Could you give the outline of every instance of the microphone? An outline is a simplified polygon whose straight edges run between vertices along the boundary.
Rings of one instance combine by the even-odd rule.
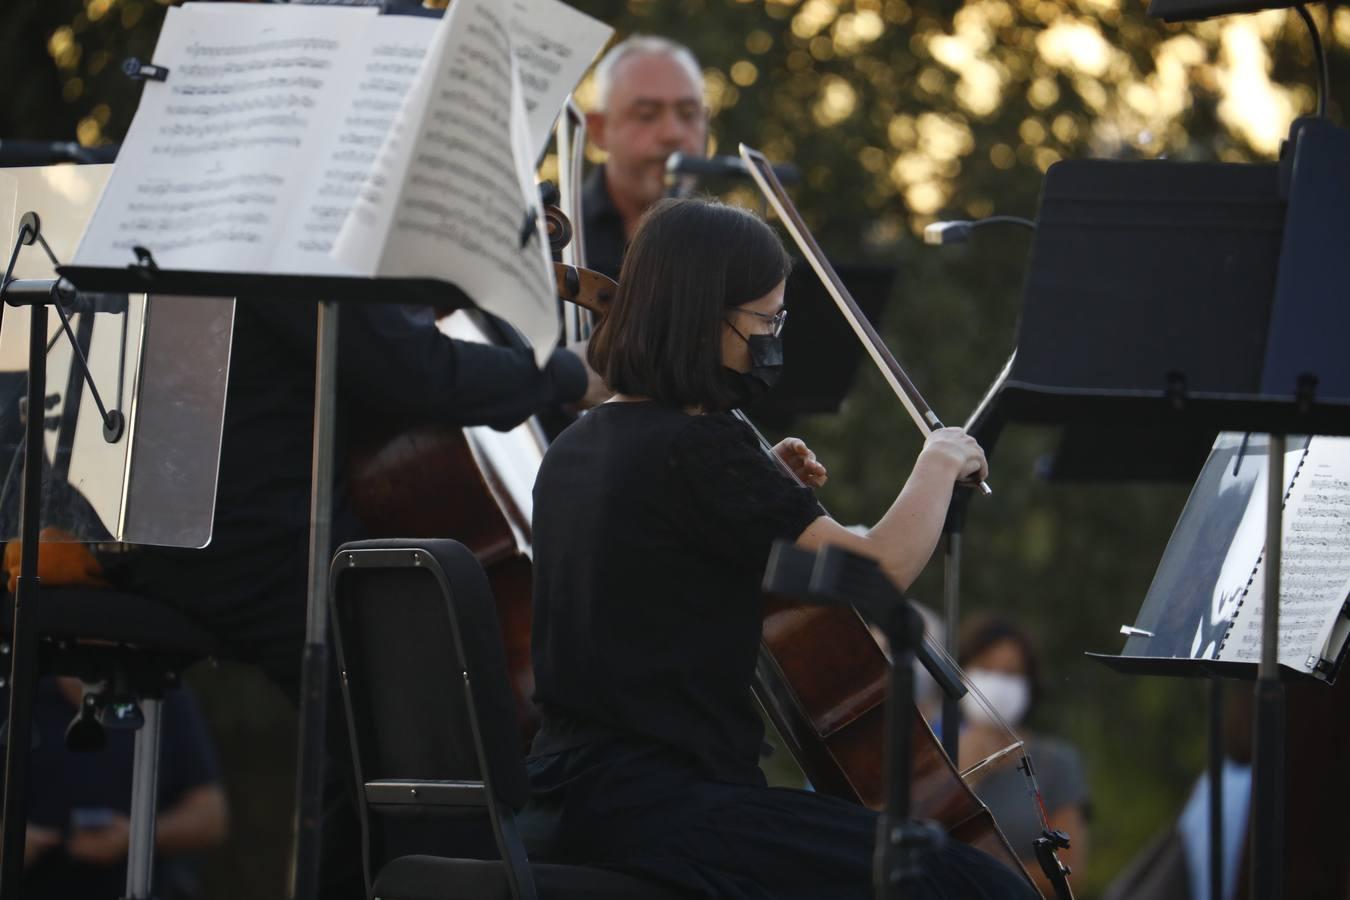
[[[968,242],[974,229],[990,225],[1005,224],[1018,225],[1032,231],[1036,231],[1036,224],[1033,220],[1018,216],[1004,215],[996,215],[981,219],[940,221],[929,224],[924,230],[924,243],[931,245],[948,245]]]
[[[667,159],[666,170],[668,177],[691,176],[698,178],[751,178],[746,162],[738,156],[721,156],[705,157],[688,155],[676,151]],[[771,167],[781,183],[788,184],[800,180],[800,170],[794,164],[776,164]]]

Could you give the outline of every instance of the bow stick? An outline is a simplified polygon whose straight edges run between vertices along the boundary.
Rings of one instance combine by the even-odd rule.
[[[739,153],[756,183],[809,263],[882,374],[925,437],[944,426],[891,353],[851,296],[793,205],[772,167],[760,151],[740,143]],[[993,493],[986,482],[980,481],[977,488],[986,496]]]

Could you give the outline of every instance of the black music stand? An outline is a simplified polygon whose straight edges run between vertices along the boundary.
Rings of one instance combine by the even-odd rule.
[[[432,279],[281,275],[160,269],[149,252],[137,247],[137,258],[124,268],[60,266],[58,272],[81,291],[119,291],[191,296],[236,296],[283,302],[318,302],[315,390],[314,449],[311,485],[309,571],[306,611],[306,637],[302,660],[295,847],[290,897],[298,898],[317,897],[324,755],[325,751],[328,639],[327,598],[332,549],[331,530],[336,405],[339,302],[422,303],[452,310],[474,305],[456,285]]]
[[[1320,119],[1296,122],[1287,153],[1280,165],[1228,165],[1165,162],[1071,161],[1051,167],[1044,186],[1015,358],[997,402],[1007,421],[1128,426],[1175,434],[1207,428],[1270,433],[1271,484],[1281,484],[1286,434],[1350,435],[1350,360],[1336,343],[1350,328],[1350,305],[1344,301],[1350,265],[1342,250],[1350,243],[1350,134]],[[1277,658],[1280,507],[1276,490],[1268,510],[1268,568],[1263,649],[1257,691],[1254,824],[1253,895],[1262,898],[1278,897],[1283,813],[1276,783],[1282,772],[1282,693]]]
[[[107,176],[108,166],[81,169],[24,168],[4,173],[17,187],[11,203],[22,214],[14,229],[14,243],[0,285],[1,310],[27,306],[27,327],[11,318],[9,331],[0,330],[0,352],[9,367],[26,357],[25,369],[5,374],[7,389],[0,421],[12,457],[0,496],[0,537],[19,537],[22,546],[10,639],[3,648],[9,681],[0,895],[17,895],[22,871],[32,706],[38,669],[37,633],[43,618],[37,563],[40,529],[55,525],[73,542],[117,541],[194,548],[209,542],[230,335],[231,304],[159,305],[159,297],[141,301],[118,295],[77,295],[69,283],[54,277],[60,255],[73,250]],[[133,785],[127,896],[148,896],[154,818],[138,814],[153,809],[155,728],[137,734],[137,783]],[[48,312],[56,313],[62,330],[48,335]],[[48,378],[49,362],[60,375],[54,385]],[[18,396],[26,383],[26,403]],[[194,402],[182,404],[182,391]]]

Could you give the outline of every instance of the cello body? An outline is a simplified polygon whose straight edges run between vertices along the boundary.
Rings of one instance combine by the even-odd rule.
[[[760,657],[756,672],[756,696],[802,770],[817,790],[880,810],[884,804],[885,699],[889,661],[860,616],[851,608],[807,606],[771,596],[767,598]],[[912,708],[911,812],[915,817],[940,822],[951,836],[980,849],[1019,872],[1025,871],[988,809],[964,781],[917,708]]]

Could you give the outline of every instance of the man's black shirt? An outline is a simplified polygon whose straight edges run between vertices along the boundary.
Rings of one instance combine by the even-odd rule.
[[[622,217],[613,203],[608,191],[605,175],[605,169],[603,165],[595,167],[585,181],[582,198],[584,231],[587,268],[600,272],[614,279],[618,278],[627,243]]]
[[[143,547],[128,560],[123,586],[183,608],[217,633],[235,654],[263,665],[288,693],[297,674],[303,624],[313,429],[316,306],[305,302],[268,302],[244,299],[237,302],[212,541],[204,550]],[[383,434],[392,425],[425,424],[515,426],[546,404],[573,402],[585,392],[587,375],[582,362],[568,351],[557,350],[541,370],[529,349],[482,345],[452,340],[437,330],[431,310],[391,304],[347,303],[339,311],[338,397],[333,533],[335,543],[364,535],[348,500],[344,475],[348,448],[376,422]]]

